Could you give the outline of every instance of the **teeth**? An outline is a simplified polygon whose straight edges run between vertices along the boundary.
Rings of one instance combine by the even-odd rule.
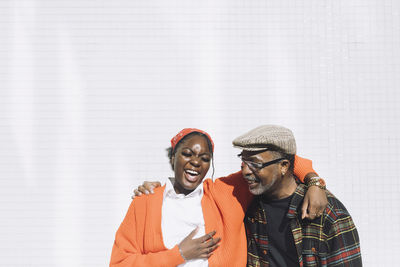
[[[245,177],[245,178],[248,183],[258,182],[258,179],[254,177]]]
[[[195,171],[191,170],[186,170],[186,172],[192,175],[199,175],[199,173]]]

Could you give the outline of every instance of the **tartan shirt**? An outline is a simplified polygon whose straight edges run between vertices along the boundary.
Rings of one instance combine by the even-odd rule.
[[[290,203],[287,215],[292,232],[297,252],[299,266],[350,266],[355,267],[362,266],[359,238],[356,228],[350,215],[344,206],[334,195],[327,191],[328,204],[322,216],[311,221],[301,219],[301,204],[305,194],[306,188],[304,184],[297,185],[297,187]],[[245,223],[248,246],[247,267],[265,267],[269,266],[268,257],[268,243],[266,214],[259,200],[261,196],[254,199],[248,210],[245,219]]]

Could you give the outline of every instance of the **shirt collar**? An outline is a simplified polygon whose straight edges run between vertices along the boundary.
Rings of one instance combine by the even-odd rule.
[[[203,195],[203,183],[205,179],[203,179],[202,183],[198,185],[196,189],[187,195],[181,194],[177,194],[174,189],[171,179],[168,178],[166,182],[166,185],[163,196],[164,199],[168,197],[169,198],[179,199],[197,197],[202,197]]]

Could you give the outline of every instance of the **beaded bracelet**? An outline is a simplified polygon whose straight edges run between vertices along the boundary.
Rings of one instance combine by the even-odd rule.
[[[178,246],[181,257],[184,259],[185,263],[187,260],[183,254],[183,253],[180,247]]]

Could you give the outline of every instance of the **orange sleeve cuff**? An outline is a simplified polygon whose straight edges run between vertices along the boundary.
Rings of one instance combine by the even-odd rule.
[[[295,154],[294,169],[294,173],[304,184],[304,179],[307,174],[312,172],[315,173],[316,173],[312,166],[312,161],[308,159],[300,157],[296,155]]]
[[[177,245],[171,249],[171,253],[170,264],[173,265],[179,265],[185,262],[185,261],[182,256],[179,250],[179,246]]]

